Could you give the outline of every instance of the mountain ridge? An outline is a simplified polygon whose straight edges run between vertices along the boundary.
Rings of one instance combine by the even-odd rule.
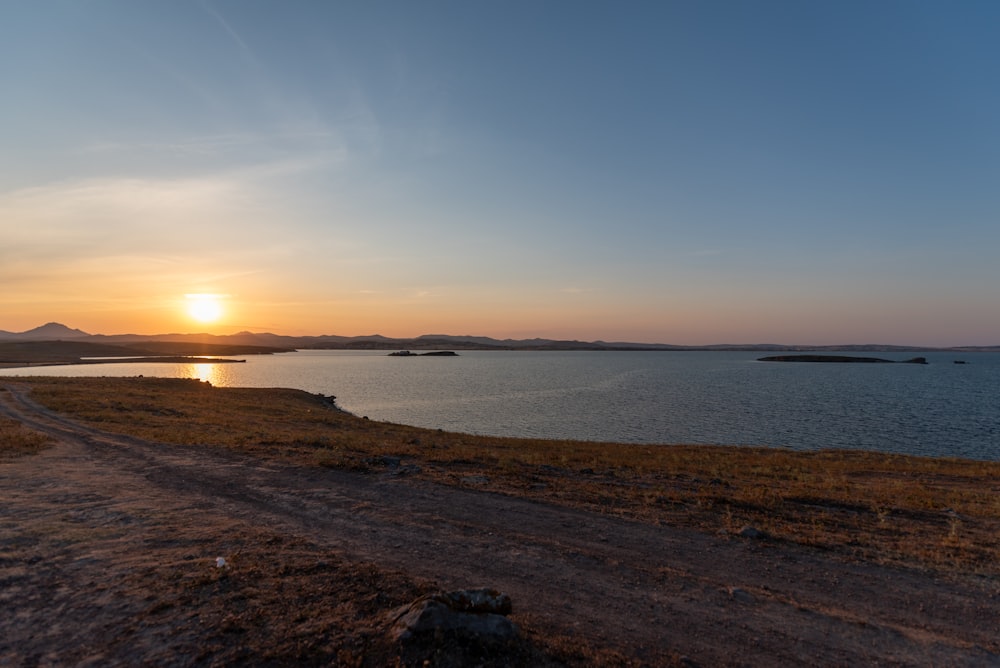
[[[20,333],[0,330],[0,341],[50,341],[67,340],[111,344],[132,344],[146,342],[164,342],[277,347],[291,349],[393,350],[400,349],[426,350],[448,348],[467,350],[511,350],[676,351],[846,351],[869,352],[960,351],[1000,352],[1000,346],[961,346],[941,347],[876,344],[812,345],[800,344],[730,344],[684,345],[654,343],[587,341],[539,338],[521,339],[498,339],[490,337],[469,335],[425,334],[416,337],[394,338],[375,334],[358,336],[324,335],[294,336],[244,331],[235,334],[219,335],[204,333],[172,333],[151,335],[129,334],[91,334],[54,321]]]
[[[19,340],[44,340],[91,337],[91,335],[81,330],[69,328],[68,326],[55,322],[48,322],[48,323],[24,332],[17,333],[0,330],[0,339]]]

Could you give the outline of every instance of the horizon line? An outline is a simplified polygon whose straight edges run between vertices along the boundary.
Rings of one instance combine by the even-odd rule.
[[[615,346],[614,345],[689,348],[710,348],[771,347],[794,349],[805,348],[854,348],[869,347],[935,350],[1000,348],[1000,344],[975,345],[971,344],[940,345],[876,343],[778,343],[770,342],[746,343],[683,344],[618,340],[614,341],[555,338],[536,336],[521,338],[498,338],[490,335],[429,333],[412,336],[386,336],[378,333],[355,335],[329,334],[308,334],[300,335],[278,334],[268,331],[253,331],[248,329],[226,334],[216,334],[208,332],[164,332],[153,334],[142,334],[131,332],[112,334],[86,332],[55,321],[51,321],[37,327],[20,332],[0,330],[0,335],[16,336],[29,334],[48,327],[57,327],[80,333],[77,337],[120,337],[124,336],[147,337],[185,336],[228,337],[245,335],[256,336],[271,336],[290,339],[319,338],[363,339],[378,338],[394,341],[412,341],[424,338],[444,337],[459,339],[486,339],[500,343],[511,342],[542,341],[556,343],[570,343]]]

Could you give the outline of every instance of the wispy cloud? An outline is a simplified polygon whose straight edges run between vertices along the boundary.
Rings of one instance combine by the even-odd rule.
[[[5,221],[4,242],[0,248],[6,280],[12,279],[10,271],[40,268],[49,273],[61,273],[69,266],[81,271],[84,264],[95,263],[90,269],[101,271],[101,264],[131,273],[139,263],[151,269],[150,258],[182,258],[189,267],[199,263],[199,258],[217,262],[222,248],[229,263],[241,254],[279,253],[288,243],[284,231],[276,228],[268,214],[269,204],[257,174],[228,174],[200,178],[178,179],[80,179],[0,193],[0,220]],[[293,169],[294,165],[275,165],[270,170]]]
[[[132,162],[141,164],[144,156],[151,160],[159,160],[165,156],[182,160],[198,160],[208,157],[219,158],[222,163],[258,165],[264,163],[289,162],[289,154],[298,162],[315,166],[346,162],[349,152],[340,134],[320,125],[309,123],[288,123],[272,132],[238,133],[185,137],[172,140],[104,141],[88,144],[75,151],[83,155],[109,155],[120,154],[129,158]],[[182,162],[179,166],[189,169],[198,163]]]
[[[256,51],[225,16],[208,2],[203,2],[202,7],[218,24],[236,47],[245,66],[249,78],[260,95],[259,101],[265,108],[269,108],[277,119],[295,119],[296,124],[307,118],[311,123],[331,124],[337,129],[330,135],[335,135],[344,145],[376,155],[381,151],[383,140],[382,128],[376,113],[362,87],[350,73],[345,71],[338,72],[338,78],[343,81],[346,103],[339,113],[335,111],[331,117],[318,111],[304,92],[287,90],[268,74],[267,64],[260,59]]]
[[[243,133],[236,133],[184,138],[173,141],[105,141],[87,145],[78,150],[82,154],[103,154],[125,152],[142,152],[197,156],[222,155],[237,149],[258,148],[272,145],[280,141],[284,141],[301,139],[305,141],[322,141],[332,138],[331,132],[315,132],[307,134],[289,135],[278,134],[270,135]]]
[[[256,63],[256,59],[253,52],[248,45],[239,34],[225,18],[206,1],[202,1],[201,5],[204,10],[213,17],[234,42],[249,61]]]

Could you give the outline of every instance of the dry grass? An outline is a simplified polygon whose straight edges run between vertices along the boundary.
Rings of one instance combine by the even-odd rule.
[[[0,460],[13,458],[26,455],[34,454],[51,445],[51,441],[46,436],[30,430],[17,421],[0,418]]]
[[[314,465],[415,475],[453,485],[470,486],[664,524],[683,525],[710,531],[736,532],[749,524],[773,538],[835,551],[848,556],[960,574],[1000,575],[1000,463],[848,451],[801,452],[760,448],[692,446],[652,446],[482,437],[370,421],[336,410],[326,398],[296,390],[218,388],[193,380],[142,378],[125,379],[105,378],[79,379],[29,378],[34,397],[44,404],[110,431],[181,444],[220,447]]]

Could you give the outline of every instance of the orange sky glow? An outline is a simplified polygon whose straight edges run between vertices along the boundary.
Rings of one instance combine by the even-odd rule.
[[[1000,89],[985,84],[1000,75],[999,3],[972,3],[962,11],[931,3],[637,3],[624,12],[616,3],[582,3],[567,13],[562,3],[391,3],[392,12],[364,3],[306,3],[293,12],[280,3],[145,3],[111,0],[98,3],[10,3],[0,24],[0,62],[6,63],[0,125],[0,331],[21,332],[54,321],[95,334],[271,332],[292,335],[441,334],[705,345],[726,343],[960,345],[1000,345],[1000,233],[996,157],[1000,152]],[[222,295],[192,316],[192,294]]]

